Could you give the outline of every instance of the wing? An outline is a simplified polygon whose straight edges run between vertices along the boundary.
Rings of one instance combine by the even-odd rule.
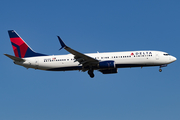
[[[74,55],[74,57],[76,60],[77,61],[81,64],[84,66],[82,67],[85,67],[90,66],[88,67],[96,66],[99,62],[99,61],[91,57],[86,55],[74,50],[67,46],[65,44],[59,36],[57,36],[61,45],[61,48],[60,49],[64,48],[66,50],[72,54]]]

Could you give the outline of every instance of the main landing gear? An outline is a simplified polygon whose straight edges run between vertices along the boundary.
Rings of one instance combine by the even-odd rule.
[[[94,76],[93,69],[89,69],[91,70],[88,70],[88,73],[91,78],[95,77]]]

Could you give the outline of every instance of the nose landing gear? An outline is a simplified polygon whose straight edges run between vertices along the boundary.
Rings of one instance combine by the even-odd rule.
[[[165,67],[168,65],[166,64],[162,64],[164,65],[160,65],[159,72],[162,72],[162,69],[160,68]]]

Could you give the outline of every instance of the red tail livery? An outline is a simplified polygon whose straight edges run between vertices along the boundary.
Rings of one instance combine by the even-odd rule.
[[[25,42],[14,30],[10,30],[8,31],[9,35],[12,45],[15,56],[21,58],[29,57],[42,56],[46,56],[46,55],[34,52]]]

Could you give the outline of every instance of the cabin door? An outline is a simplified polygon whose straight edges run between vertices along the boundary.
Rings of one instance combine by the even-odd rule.
[[[159,56],[157,52],[156,55],[156,60],[159,60]]]
[[[38,69],[39,63],[38,64],[38,59],[35,59],[35,68]]]

